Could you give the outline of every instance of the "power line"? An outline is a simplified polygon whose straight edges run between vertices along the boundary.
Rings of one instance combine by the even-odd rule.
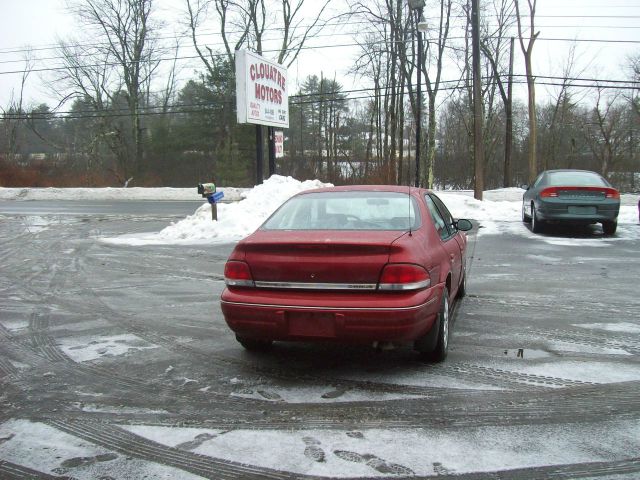
[[[303,106],[323,102],[327,103],[344,102],[382,98],[387,94],[383,91],[377,93],[374,87],[359,89],[345,90],[334,92],[330,92],[290,95],[289,100],[294,99],[289,106]],[[5,113],[2,118],[6,120],[51,120],[54,114],[56,119],[68,120],[114,118],[127,118],[132,116],[126,107],[105,112],[86,110],[29,114]],[[206,113],[215,107],[235,107],[234,101],[226,101],[213,104],[209,102],[185,104],[174,104],[169,106],[167,111],[161,110],[167,107],[159,106],[148,107],[145,111],[138,113],[142,117]],[[578,84],[573,83],[569,84],[552,81],[556,79],[566,80],[562,77],[537,77],[547,79],[547,81],[536,81],[536,85],[575,88],[593,88],[623,90],[640,90],[640,82],[629,82],[574,78],[568,80],[583,82],[601,82],[634,84],[636,86],[628,85],[603,85],[582,83]],[[453,91],[468,90],[471,86],[458,80],[446,80],[441,82],[439,91]],[[491,77],[482,79],[486,87],[496,80]],[[514,84],[525,85],[527,80],[515,80]],[[349,94],[360,94],[356,96],[347,96],[339,98],[331,97],[337,95],[347,95]],[[517,77],[526,77],[523,75],[513,75]],[[404,93],[408,95],[408,88]]]
[[[598,29],[619,29],[640,30],[640,26],[616,26],[612,25],[608,26],[584,25],[550,25],[546,26],[538,25],[537,28],[541,30],[546,28],[551,29],[568,29],[566,28],[579,29],[589,28]],[[167,45],[160,48],[163,50],[172,50],[177,47],[178,49],[193,48],[190,36],[184,36],[182,37],[165,37],[165,39],[180,40],[181,42],[188,41],[190,43],[181,43],[177,45]],[[363,33],[362,31],[352,31],[346,32],[327,33],[314,35],[314,39],[326,37],[351,37]],[[610,39],[571,39],[570,41],[587,42],[597,42],[616,43],[620,42],[631,43],[640,43],[640,41],[630,41]],[[69,44],[65,47],[72,48],[94,48],[107,47],[107,44]],[[60,44],[55,47],[39,49],[30,49],[16,50],[4,52],[0,51],[0,55],[7,53],[16,53],[58,49],[62,47]],[[43,57],[37,57],[32,60],[39,62],[57,60],[62,60],[66,57],[63,55]],[[19,59],[0,60],[0,64],[24,63],[26,58],[17,58]],[[94,56],[94,53],[89,52],[85,53],[76,53],[75,57],[82,58]],[[224,47],[224,43],[211,43],[206,45],[215,49]],[[198,34],[199,37],[219,35],[219,33]],[[448,37],[452,39],[460,39],[463,37]],[[557,39],[551,38],[546,38],[546,40],[554,41]],[[487,27],[499,27],[491,24]],[[373,34],[377,32],[363,32],[369,34]],[[569,41],[568,39],[558,39],[561,41]],[[540,39],[545,40],[545,36]]]
[[[0,75],[14,75],[18,74],[51,72],[72,69],[92,68],[113,66],[119,66],[120,62],[109,62],[105,63],[79,65],[70,67],[64,66],[16,70],[0,71]],[[621,40],[587,39],[555,38],[538,37],[538,41],[586,42],[593,43],[630,44],[640,44],[640,40]],[[177,60],[193,60],[201,58],[197,55],[190,55],[188,56],[171,56],[140,60],[138,63],[173,62]],[[299,50],[313,50],[337,48],[358,47],[363,46],[358,43],[343,43],[342,44],[322,45],[316,46],[312,45],[304,46]],[[227,57],[226,53],[212,54],[213,57]],[[448,40],[461,40],[466,37],[448,37]],[[277,53],[281,50],[265,50],[265,53]],[[379,42],[374,42],[373,44],[385,45],[384,39]],[[430,39],[427,41],[435,41],[435,39]],[[454,48],[452,45],[448,48]],[[131,64],[136,62],[127,62]]]
[[[544,15],[536,14],[535,19],[605,19],[628,20],[640,19],[640,15]],[[48,50],[54,50],[60,47],[58,44],[45,44],[28,47],[14,47],[0,48],[0,55],[12,53],[21,53]],[[322,25],[322,28],[364,25],[370,25],[373,23],[369,20],[363,20],[359,21],[349,20],[351,21],[331,22]],[[184,34],[155,37],[158,40],[191,39],[191,33],[184,33]],[[577,25],[573,26],[563,26],[567,28],[640,28],[636,26],[614,26],[608,27],[584,25]],[[70,44],[71,47],[88,47],[109,46],[108,42],[101,43],[78,43]],[[220,31],[209,30],[205,30],[197,33],[196,37],[207,36],[220,35]],[[265,29],[265,33],[272,33],[284,31],[284,27],[271,27]],[[244,33],[239,30],[226,31],[228,35],[234,35]],[[439,21],[440,17],[425,17],[425,21]],[[466,15],[450,15],[454,19],[466,19]],[[301,31],[312,27],[312,25],[298,26]],[[561,26],[540,26],[539,24],[538,28],[561,28]],[[498,15],[483,15],[483,19],[498,17]],[[514,14],[510,14],[503,17],[514,19],[518,17]],[[338,33],[328,34],[329,35],[341,35]],[[606,6],[607,9],[616,7]],[[314,36],[323,36],[321,34]]]

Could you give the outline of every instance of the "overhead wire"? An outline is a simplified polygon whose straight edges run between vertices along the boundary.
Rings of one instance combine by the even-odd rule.
[[[583,83],[569,85],[575,88],[603,88],[638,89],[637,83],[623,80],[583,79],[579,78],[567,79],[563,77],[536,76],[540,79],[546,79],[546,82],[536,82],[540,85],[559,86],[565,85],[566,80]],[[640,40],[627,40],[584,38],[567,38],[539,37],[538,41],[587,42],[592,43],[629,44],[640,44]],[[638,19],[640,16],[606,15],[536,15],[536,18],[549,18],[558,19],[567,18],[578,19],[582,18],[615,19]],[[70,66],[55,66],[53,67],[29,68],[0,71],[1,75],[53,72],[69,70]],[[147,63],[199,60],[199,55],[168,55],[157,58],[140,60]],[[334,43],[332,44],[310,45],[303,46],[300,50],[317,50],[331,48],[342,48],[361,47],[360,43]],[[55,46],[44,46],[34,49],[17,49],[12,50],[0,49],[0,55],[12,53],[57,49],[60,45]],[[77,69],[116,66],[121,64],[118,62],[104,62],[77,65],[72,67]],[[82,44],[70,44],[69,48],[97,48],[102,44],[96,43],[86,43]],[[178,35],[161,37],[157,39],[176,39],[183,40],[191,38],[185,34],[182,37]],[[65,56],[57,56],[48,58],[32,59],[36,61],[63,60]],[[341,22],[340,25],[352,25],[371,24],[367,21],[357,22]],[[199,33],[202,37],[219,35],[218,31],[210,33],[206,31]],[[0,61],[1,64],[24,62],[24,60],[8,60]],[[335,37],[336,33],[315,35],[317,37],[330,36]],[[218,57],[226,57],[226,53],[212,54]],[[75,112],[56,112],[56,114],[64,114],[71,115]],[[458,40],[466,38],[453,36],[449,40]],[[345,92],[370,91],[372,89],[362,89]],[[266,54],[280,51],[278,50],[266,50]],[[564,83],[553,82],[552,80],[563,80]],[[452,16],[458,18],[466,18],[462,15]],[[377,44],[386,44],[383,39]],[[166,47],[167,52],[175,47]],[[270,29],[275,32],[282,28]],[[337,35],[350,35],[350,32]],[[523,75],[514,75],[514,77],[523,77]],[[289,98],[298,98],[295,94]],[[367,98],[371,97],[357,97],[355,99]],[[329,25],[337,27],[338,23]],[[515,14],[508,17],[516,18]],[[603,28],[598,26],[588,28]],[[590,81],[592,84],[583,84]],[[223,44],[217,44],[220,48]],[[458,80],[448,82],[460,82]],[[635,26],[630,28],[640,28]]]
[[[371,100],[377,98],[383,98],[386,94],[383,90],[371,87],[367,88],[327,92],[290,95],[290,106],[301,106],[323,102],[325,103],[348,102],[363,100]],[[39,112],[30,114],[5,112],[3,118],[11,120],[50,120],[54,118],[67,120],[82,119],[117,118],[131,117],[131,112],[126,108],[119,108],[106,111],[84,110],[73,110],[61,112]],[[209,113],[213,108],[236,106],[232,100],[215,103],[208,102],[190,103],[177,103],[167,106],[150,106],[137,114],[142,117],[151,116]],[[536,85],[575,88],[599,88],[603,90],[615,89],[620,90],[640,90],[640,82],[571,78],[570,82],[604,82],[613,83],[615,85],[574,83],[561,83],[552,80],[565,80],[565,77],[539,77],[547,80],[543,81],[536,81]],[[440,83],[440,91],[450,91],[467,90],[471,86],[459,80],[445,80]],[[484,86],[490,85],[496,81],[492,78],[483,78]],[[526,79],[514,80],[513,84],[526,85]],[[526,77],[523,75],[514,75],[514,77]],[[345,96],[351,94],[359,94],[356,96]],[[625,83],[628,85],[618,85],[618,83]],[[403,92],[409,94],[408,88]],[[346,95],[341,98],[337,95]],[[381,90],[378,94],[375,90]]]
[[[625,30],[623,29],[636,30],[640,30],[640,25],[636,26],[598,26],[594,25],[590,26],[580,25],[550,25],[546,26],[538,25],[537,29],[583,29],[587,28]],[[539,37],[540,41],[561,41],[584,42],[613,43],[640,43],[640,40],[593,39],[591,38],[574,38],[570,39],[560,38]],[[313,35],[314,39],[328,37],[352,37],[363,32],[361,31],[346,31]],[[187,42],[176,45],[168,45],[161,47],[162,50],[172,51],[176,49],[193,48],[193,44],[190,36],[180,38],[180,41]],[[60,44],[56,46],[43,49],[27,49],[4,52],[0,51],[0,55],[7,53],[28,53],[36,51],[49,50],[58,50],[63,47]],[[107,44],[80,44],[73,43],[63,45],[68,48],[84,48],[88,49],[93,48],[107,47]],[[33,60],[38,62],[60,60],[67,58],[63,55],[55,55],[57,56],[39,57],[34,57]],[[25,63],[25,57],[6,60],[0,60],[0,65],[15,63]],[[81,58],[93,56],[95,54],[89,51],[86,53],[76,53],[75,56]],[[224,43],[210,43],[206,46],[214,48],[224,48]],[[205,37],[219,35],[219,33],[200,34],[199,36]],[[324,45],[322,46],[315,46],[315,48],[325,48],[331,45]],[[167,37],[164,39],[176,40],[176,37]],[[448,37],[451,39],[461,39],[464,37]],[[489,24],[488,27],[496,27],[499,25],[493,25]],[[348,46],[357,46],[354,44],[348,44]],[[376,32],[364,32],[373,34]]]
[[[640,44],[640,40],[619,40],[589,39],[555,38],[539,37],[537,41],[587,42],[592,43],[631,44]],[[0,75],[15,75],[19,74],[51,72],[68,70],[70,66],[57,66],[59,67],[27,68],[12,70],[0,71]],[[139,60],[138,63],[146,63],[173,62],[179,60],[195,60],[200,58],[199,55],[185,55],[175,56],[162,57]],[[300,50],[314,50],[336,48],[342,48],[361,47],[361,43],[339,43],[328,45],[309,45],[301,47]],[[94,64],[74,65],[73,69],[119,66],[122,63],[113,61],[114,62],[103,62]],[[267,49],[262,53],[278,53],[280,49]],[[220,58],[228,56],[225,53],[211,54],[211,56]],[[460,40],[466,37],[448,37],[448,40]],[[373,43],[385,45],[385,41],[382,41]],[[428,39],[425,41],[435,41],[435,39]],[[455,48],[449,45],[448,48]],[[136,62],[126,62],[131,64]]]
[[[535,19],[561,19],[565,18],[578,19],[607,19],[630,20],[640,19],[640,15],[545,15],[537,14]],[[15,53],[24,53],[48,50],[55,50],[59,48],[60,44],[46,44],[24,47],[10,47],[0,48],[0,55]],[[583,24],[570,26],[538,25],[537,29],[544,28],[587,28],[636,29],[640,27],[636,26],[612,26],[586,25]],[[332,22],[328,22],[322,25],[324,27],[339,27],[363,25],[370,25],[372,22],[365,20],[360,21],[348,20],[350,21]],[[156,40],[191,39],[191,33],[185,31],[185,33],[155,37]],[[82,43],[72,43],[68,45],[72,47],[85,48],[104,46],[108,46],[108,42],[99,43],[87,42]],[[197,37],[220,35],[220,31],[208,30],[204,29],[196,34]],[[270,27],[264,30],[268,33],[274,33],[284,30],[284,27]],[[315,37],[343,35],[345,34],[338,32],[336,33],[315,35]],[[466,19],[466,15],[451,15],[451,18]],[[231,30],[226,33],[231,35],[242,33],[238,30]],[[310,24],[297,27],[302,30],[313,27]],[[518,17],[514,14],[509,14],[502,17],[514,19]],[[439,17],[431,17],[427,16],[424,20],[439,20]],[[587,39],[584,41],[611,41],[604,39]],[[495,15],[488,15],[483,18],[491,18]],[[358,29],[357,33],[363,32]],[[606,8],[616,8],[608,6]]]

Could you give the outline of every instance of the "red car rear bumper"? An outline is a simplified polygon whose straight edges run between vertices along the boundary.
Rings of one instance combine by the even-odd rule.
[[[234,332],[247,337],[274,340],[333,340],[350,343],[366,343],[377,341],[407,342],[423,336],[432,328],[441,303],[442,286],[437,286],[416,292],[390,293],[336,293],[293,291],[284,292],[272,290],[228,288],[222,294],[221,307],[226,322]]]

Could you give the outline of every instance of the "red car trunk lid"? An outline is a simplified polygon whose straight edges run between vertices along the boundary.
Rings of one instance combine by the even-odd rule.
[[[394,231],[294,231],[258,231],[241,243],[246,262],[249,264],[254,280],[260,282],[319,283],[326,284],[377,284],[382,269],[388,261],[393,242],[405,233]]]

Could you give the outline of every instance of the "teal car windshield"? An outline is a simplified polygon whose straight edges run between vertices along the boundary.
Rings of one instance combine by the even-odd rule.
[[[577,171],[558,171],[556,172],[551,172],[547,174],[546,186],[573,186],[596,187],[609,187],[610,185],[600,176],[591,172]]]

